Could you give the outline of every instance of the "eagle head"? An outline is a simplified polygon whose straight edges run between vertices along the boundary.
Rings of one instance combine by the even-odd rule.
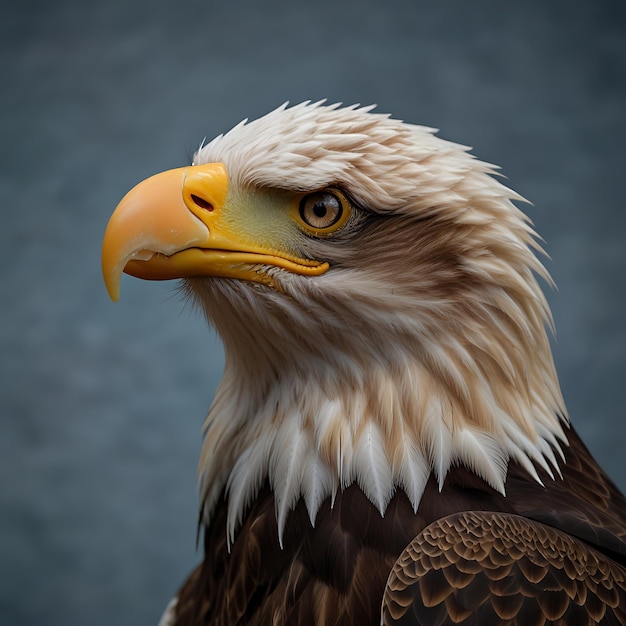
[[[322,501],[356,482],[382,515],[396,490],[404,490],[415,511],[431,474],[441,488],[452,465],[464,465],[496,490],[503,492],[509,460],[516,460],[538,481],[537,466],[553,475],[565,438],[566,417],[546,330],[551,324],[549,308],[536,278],[550,279],[535,253],[540,250],[528,218],[512,203],[523,199],[496,179],[494,166],[475,159],[465,147],[436,137],[433,129],[407,124],[365,108],[305,103],[278,109],[257,120],[243,122],[196,151],[192,165],[156,175],[127,193],[110,220],[103,247],[103,275],[112,298],[117,300],[122,272],[148,279],[183,278],[183,289],[202,309],[223,340],[226,356],[224,376],[206,421],[200,475],[206,519],[223,493],[228,500],[228,533],[231,541],[251,500],[265,482],[274,492],[279,535],[296,501],[304,499],[313,524]]]

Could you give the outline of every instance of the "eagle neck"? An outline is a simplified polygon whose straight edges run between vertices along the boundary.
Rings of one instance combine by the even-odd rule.
[[[391,368],[382,366],[332,368],[327,364],[301,371],[291,366],[261,373],[228,358],[225,374],[208,417],[200,469],[205,519],[209,520],[221,494],[227,495],[227,535],[231,544],[246,512],[263,484],[267,482],[274,495],[279,537],[281,544],[288,514],[303,498],[313,526],[322,502],[356,483],[383,517],[395,491],[402,489],[416,512],[431,475],[442,490],[448,473],[456,466],[464,466],[504,496],[508,462],[514,459],[540,484],[537,466],[553,477],[560,473],[561,442],[565,440],[560,420],[555,417],[551,428],[538,429],[532,436],[500,407],[491,407],[499,412],[498,428],[490,430],[463,417],[450,398],[449,391],[422,365],[407,355],[405,361]],[[488,385],[484,389],[485,397],[494,405]]]

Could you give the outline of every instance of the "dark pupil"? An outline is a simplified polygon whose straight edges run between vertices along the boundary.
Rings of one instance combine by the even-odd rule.
[[[319,218],[322,218],[326,216],[327,210],[326,206],[321,202],[319,202],[314,204],[313,209],[314,214]]]

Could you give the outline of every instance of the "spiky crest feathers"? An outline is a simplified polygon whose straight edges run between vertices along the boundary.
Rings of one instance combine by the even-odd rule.
[[[222,337],[226,352],[226,371],[208,418],[200,472],[206,517],[225,488],[228,500],[228,538],[232,541],[242,517],[261,484],[268,479],[275,495],[280,539],[288,513],[303,497],[313,523],[323,500],[356,481],[382,514],[396,489],[403,489],[416,510],[429,475],[433,472],[441,487],[452,464],[464,464],[497,490],[503,492],[508,462],[514,458],[538,481],[536,466],[557,474],[566,417],[545,327],[552,324],[548,305],[534,275],[550,280],[533,251],[540,250],[528,220],[511,202],[522,198],[493,178],[494,167],[472,157],[465,147],[437,138],[432,129],[409,125],[363,108],[304,103],[290,108],[282,107],[253,122],[245,122],[199,149],[194,163],[224,161],[233,186],[313,190],[337,184],[374,213],[400,216],[359,232],[333,248],[331,242],[321,242],[317,253],[332,256],[336,267],[314,281],[276,271],[282,294],[258,285],[193,279],[186,284]]]

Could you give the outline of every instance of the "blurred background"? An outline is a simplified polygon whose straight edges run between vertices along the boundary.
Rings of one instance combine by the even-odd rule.
[[[401,119],[440,128],[442,137],[472,146],[479,157],[502,166],[511,186],[535,204],[525,208],[546,241],[550,270],[560,289],[549,293],[557,328],[555,355],[571,419],[598,459],[622,489],[626,489],[624,394],[626,363],[626,198],[626,10],[623,2],[503,2],[457,0],[443,3],[317,0],[313,3],[132,0],[31,2],[27,0],[0,8],[0,374],[0,623],[4,625],[93,626],[156,624],[165,605],[199,557],[196,548],[196,464],[201,443],[201,426],[221,374],[223,356],[218,338],[176,294],[174,285],[123,278],[121,302],[109,302],[100,274],[100,244],[108,218],[119,199],[131,186],[154,172],[186,164],[201,141],[226,130],[245,117],[255,118],[286,101],[317,100],[371,103]]]

